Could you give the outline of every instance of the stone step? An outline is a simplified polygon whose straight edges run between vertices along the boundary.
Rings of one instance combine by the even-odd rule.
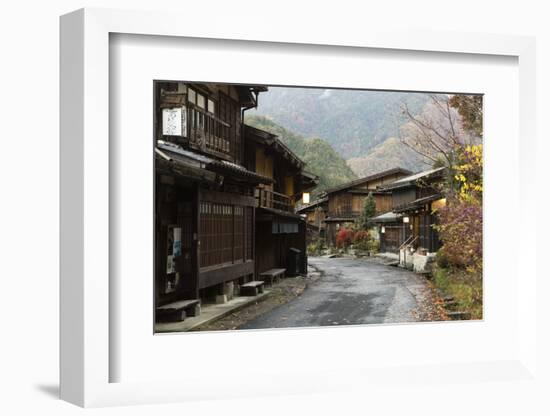
[[[263,293],[264,289],[264,281],[252,281],[241,285],[240,290],[240,295],[243,296],[256,296],[259,294]]]
[[[172,322],[183,321],[188,316],[192,317],[200,315],[200,300],[196,299],[189,299],[187,300],[181,300],[157,307],[156,310],[156,320],[159,322]]]
[[[447,316],[452,320],[470,320],[471,318],[471,314],[468,312],[454,311],[456,312],[447,312]]]

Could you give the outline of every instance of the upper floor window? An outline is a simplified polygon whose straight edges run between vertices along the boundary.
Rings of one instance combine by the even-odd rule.
[[[215,110],[216,104],[214,100],[204,94],[198,92],[191,88],[187,88],[187,101],[192,104],[200,108],[200,109],[208,111],[210,113],[215,114]]]
[[[188,89],[188,102],[195,104],[196,102],[196,93],[193,89],[189,88]]]
[[[196,103],[199,108],[204,109],[205,109],[205,96],[201,94],[197,93],[197,101]]]

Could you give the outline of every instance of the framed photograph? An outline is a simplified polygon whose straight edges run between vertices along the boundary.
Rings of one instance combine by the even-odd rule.
[[[275,26],[243,36],[233,34],[230,25],[207,29],[197,21],[172,14],[83,9],[61,17],[61,398],[84,407],[282,394],[312,394],[346,390],[401,391],[441,384],[443,398],[460,383],[486,391],[487,399],[498,398],[497,383],[536,386],[536,272],[529,258],[530,243],[537,238],[527,215],[518,215],[511,229],[509,212],[527,213],[532,185],[535,102],[534,39],[501,35],[368,31],[357,37],[344,32],[327,40],[322,32],[279,32]],[[515,240],[514,256],[508,256],[510,239]]]

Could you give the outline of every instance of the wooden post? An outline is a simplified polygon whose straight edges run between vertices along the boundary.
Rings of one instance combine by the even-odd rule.
[[[193,268],[192,273],[195,279],[195,298],[198,299],[199,297],[199,290],[200,284],[199,280],[200,272],[200,238],[201,234],[200,225],[200,208],[201,198],[200,185],[197,183],[195,186],[195,200],[193,205],[194,213],[194,226],[193,245],[194,249],[193,262]]]
[[[251,233],[252,251],[252,261],[256,266],[256,218],[255,220],[256,212],[256,207],[253,206],[252,209]],[[257,274],[257,267],[254,267],[253,281],[254,280],[256,280]]]

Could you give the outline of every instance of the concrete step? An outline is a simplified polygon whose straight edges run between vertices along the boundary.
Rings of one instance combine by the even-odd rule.
[[[447,312],[447,316],[452,320],[470,320],[471,318],[471,314],[468,312],[455,311],[451,312]]]

